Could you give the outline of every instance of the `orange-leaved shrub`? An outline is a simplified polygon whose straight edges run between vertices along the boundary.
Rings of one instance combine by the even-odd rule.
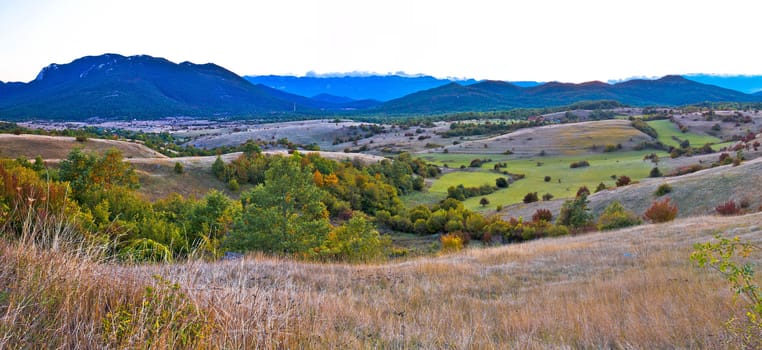
[[[677,205],[670,203],[670,198],[666,198],[661,201],[656,201],[645,211],[644,216],[645,218],[654,223],[661,223],[671,221],[677,216],[678,210]]]

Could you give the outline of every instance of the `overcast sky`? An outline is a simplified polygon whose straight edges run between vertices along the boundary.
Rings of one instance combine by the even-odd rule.
[[[127,0],[0,0],[0,81],[30,81],[49,63],[67,63],[81,56],[114,53],[126,55],[145,54],[164,57],[172,61],[213,62],[242,75],[326,73],[358,71],[384,73],[396,72],[419,73],[442,77],[464,77],[480,79],[558,81],[576,82],[683,73],[762,74],[762,53],[759,18],[761,5],[749,0],[681,1],[665,0],[611,1],[529,0],[507,1],[447,1],[385,0],[381,1],[289,0],[211,1]]]

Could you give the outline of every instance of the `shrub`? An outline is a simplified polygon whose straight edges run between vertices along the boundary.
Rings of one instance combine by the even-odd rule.
[[[741,209],[733,200],[730,200],[716,207],[715,209],[717,213],[724,216],[737,215],[741,214],[742,210]]]
[[[551,177],[549,176],[545,176],[544,179],[545,182],[549,182],[551,181]]]
[[[490,202],[488,198],[484,197],[482,197],[479,202],[479,204],[483,207],[490,204]]]
[[[537,192],[528,192],[523,199],[523,202],[526,203],[530,203],[538,201],[538,197]]]
[[[653,167],[655,168],[652,168],[649,174],[649,177],[660,177],[663,175],[658,167]]]
[[[618,145],[611,144],[607,144],[604,148],[603,152],[613,152],[619,149],[617,146]]]
[[[442,252],[457,252],[463,248],[463,241],[458,235],[451,233],[452,234],[441,235],[440,239],[442,246]]]
[[[470,162],[469,167],[472,167],[477,168],[482,166],[485,161],[481,161],[483,160],[476,158],[478,159],[474,159]]]
[[[606,185],[602,182],[600,183],[599,183],[595,190],[595,193],[597,193],[599,192],[607,189]]]
[[[583,193],[573,200],[567,200],[562,206],[557,223],[563,225],[573,228],[581,228],[589,226],[592,221],[592,216],[589,212],[587,195]]]
[[[87,136],[83,135],[77,135],[75,138],[77,142],[86,142],[88,140]]]
[[[240,188],[240,186],[237,180],[235,179],[231,179],[228,183],[228,188],[232,191],[238,191]]]
[[[543,201],[548,201],[555,197],[550,193],[547,193],[543,195],[542,198]]]
[[[655,192],[655,196],[659,197],[672,192],[672,188],[669,184],[665,183],[659,186]]]
[[[671,221],[677,216],[678,210],[677,206],[671,203],[669,198],[665,198],[664,200],[660,201],[656,201],[644,212],[644,217],[654,223],[661,223]]]
[[[573,162],[570,164],[570,168],[575,168],[586,167],[590,166],[589,162],[585,160],[583,160],[581,161]]]
[[[628,177],[623,175],[618,178],[616,182],[616,186],[619,187],[626,186],[630,184],[631,182],[631,178]]]
[[[542,208],[540,209],[539,209],[533,214],[532,219],[533,222],[541,222],[539,221],[551,222],[553,217],[552,218],[552,214],[549,209]]]
[[[561,225],[551,225],[545,229],[545,234],[549,237],[558,237],[568,235],[570,234],[570,231],[567,226]]]
[[[579,197],[583,195],[587,196],[591,194],[590,193],[589,189],[585,186],[581,186],[578,190],[576,194],[576,197]]]
[[[506,178],[502,178],[502,177],[496,179],[496,186],[499,188],[506,188],[510,185],[509,184]]]
[[[184,173],[184,167],[181,162],[176,162],[174,166],[174,172],[178,174],[180,174]]]
[[[633,213],[625,209],[619,201],[613,201],[604,211],[598,219],[597,226],[599,230],[607,230],[632,226],[640,224],[641,220]]]

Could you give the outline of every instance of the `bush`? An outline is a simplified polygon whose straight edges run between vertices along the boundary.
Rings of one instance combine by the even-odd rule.
[[[482,197],[479,202],[479,204],[483,207],[489,205],[490,203],[489,199],[485,197]]]
[[[671,203],[669,198],[665,198],[664,200],[660,201],[656,201],[648,208],[644,214],[644,217],[654,223],[661,223],[671,221],[677,216],[678,210],[677,206]]]
[[[542,208],[540,209],[539,209],[533,214],[532,219],[533,222],[541,222],[539,221],[551,222],[553,218],[551,211],[547,209]]]
[[[509,184],[506,178],[502,178],[502,177],[496,179],[496,186],[499,188],[506,188],[510,185]]]
[[[579,197],[583,195],[588,196],[590,195],[590,193],[589,189],[585,186],[581,186],[578,190],[576,194],[576,197]]]
[[[568,235],[570,234],[570,230],[566,226],[562,225],[550,225],[550,226],[546,228],[545,233],[548,237],[558,237]]]
[[[618,178],[616,182],[616,186],[619,187],[626,186],[630,184],[631,182],[631,178],[628,177],[623,175]]]
[[[537,192],[528,192],[523,199],[523,202],[528,204],[529,203],[536,202],[538,201],[538,197]]]
[[[587,195],[583,193],[573,200],[567,200],[562,206],[557,223],[563,225],[573,228],[583,228],[589,226],[592,221],[592,216],[589,212]]]
[[[598,219],[597,226],[599,230],[608,230],[632,226],[640,224],[642,221],[633,213],[625,209],[619,201],[613,201],[604,211]]]
[[[575,168],[586,167],[590,166],[589,162],[585,160],[583,160],[581,161],[573,162],[570,164],[570,168]]]
[[[660,177],[663,175],[658,167],[653,167],[655,168],[652,168],[649,174],[649,177]]]
[[[184,173],[184,167],[181,162],[176,162],[174,166],[174,172],[178,174],[180,174]]]
[[[544,179],[545,182],[549,182],[551,181],[551,177],[549,176],[545,176]]]
[[[543,201],[548,201],[555,197],[550,193],[547,193],[543,195],[542,198]]]
[[[669,184],[665,183],[659,186],[655,192],[655,196],[659,197],[672,192],[672,188]]]
[[[228,182],[228,186],[229,190],[234,191],[234,192],[239,190],[240,188],[240,186],[237,180],[236,179],[232,179]]]
[[[617,146],[618,145],[611,144],[607,144],[604,148],[604,150],[603,151],[608,153],[609,152],[613,152],[619,149]]]
[[[599,192],[607,189],[606,185],[602,182],[600,183],[599,183],[595,190],[595,193],[597,193]]]
[[[717,213],[724,216],[737,215],[741,214],[742,212],[741,208],[732,200],[730,200],[716,207],[715,209]]]
[[[442,246],[442,252],[455,252],[460,251],[463,247],[463,241],[458,235],[451,233],[452,234],[441,235],[440,239]]]
[[[75,138],[77,142],[86,142],[88,140],[87,136],[83,135],[77,135]]]

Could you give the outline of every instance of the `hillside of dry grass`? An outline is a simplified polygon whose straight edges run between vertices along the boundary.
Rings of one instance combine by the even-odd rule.
[[[543,150],[549,155],[577,155],[591,152],[595,145],[599,151],[606,145],[615,145],[620,144],[626,149],[631,149],[644,141],[652,141],[651,137],[634,128],[629,120],[605,120],[565,124],[561,124],[521,129],[507,134],[481,140],[469,141],[445,147],[449,153],[472,153],[501,154],[507,150],[519,156],[534,156]]]
[[[27,158],[32,159],[39,155],[44,159],[60,159],[64,158],[75,148],[81,148],[86,151],[95,152],[101,154],[111,148],[116,148],[122,152],[125,158],[165,158],[167,157],[137,142],[131,142],[90,138],[83,142],[77,142],[74,137],[37,135],[26,135],[0,134],[0,158],[15,158],[23,156]]]
[[[97,260],[90,254],[70,254],[37,248],[31,244],[0,242],[0,285],[4,286],[0,303],[0,348],[34,347],[65,348],[137,347],[216,348],[497,348],[735,348],[734,344],[725,344],[724,320],[743,312],[739,304],[734,304],[727,284],[716,273],[695,267],[688,259],[693,243],[706,241],[718,232],[762,243],[762,213],[736,217],[697,217],[659,225],[646,225],[622,230],[483,249],[470,249],[457,254],[372,265],[314,264],[258,256],[213,263],[198,261],[165,265],[121,265]],[[167,318],[150,310],[154,308],[166,311]],[[177,291],[162,280],[178,283]],[[146,293],[146,286],[152,287],[158,294]],[[195,335],[196,343],[182,336]]]

